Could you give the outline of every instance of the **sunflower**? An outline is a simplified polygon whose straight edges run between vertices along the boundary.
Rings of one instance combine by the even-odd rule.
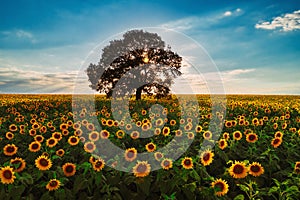
[[[225,127],[228,128],[232,127],[232,125],[231,121],[226,121],[225,123]]]
[[[126,149],[126,150],[124,154],[126,162],[127,161],[131,162],[136,159],[137,155],[137,150],[134,148],[130,148]]]
[[[4,146],[3,150],[4,154],[8,156],[12,156],[16,154],[17,153],[18,147],[13,144],[8,144]]]
[[[230,169],[229,167],[229,172],[232,177],[235,178],[243,178],[247,176],[248,169],[247,168],[244,163],[239,161],[235,161],[235,163],[231,165]]]
[[[93,132],[89,133],[89,140],[93,141],[94,142],[99,140],[99,133],[95,131],[91,131]]]
[[[95,125],[91,123],[88,123],[86,127],[87,127],[88,131],[94,131],[95,129]]]
[[[18,128],[15,124],[11,124],[9,127],[9,130],[12,132],[14,132],[18,130]]]
[[[194,133],[192,132],[187,132],[187,138],[190,139],[194,139]]]
[[[182,136],[182,130],[178,129],[180,130],[176,130],[175,132],[175,136],[180,137]]]
[[[300,168],[300,161],[297,161],[295,164],[295,168]]]
[[[48,170],[50,169],[52,165],[52,161],[47,157],[42,155],[43,156],[39,156],[35,161],[35,164],[38,169],[44,171],[44,170]]]
[[[97,158],[94,156],[90,156],[89,161],[91,164],[95,162]]]
[[[108,139],[110,135],[109,131],[105,130],[101,130],[100,135],[101,138],[104,139]]]
[[[7,132],[6,134],[6,138],[9,140],[13,139],[14,138],[14,134],[11,132]]]
[[[274,138],[273,138],[271,142],[271,145],[275,148],[276,148],[281,145],[282,141],[282,138],[278,137]]]
[[[233,138],[236,140],[240,140],[242,137],[242,133],[240,131],[237,131],[233,132]]]
[[[151,142],[147,144],[146,143],[145,147],[148,152],[152,152],[156,150],[156,145],[153,143]]]
[[[122,139],[125,135],[125,132],[122,130],[118,130],[116,133],[116,135],[118,139]]]
[[[192,158],[188,157],[185,157],[181,162],[181,166],[182,164],[183,168],[188,169],[192,169],[193,167],[193,162]]]
[[[74,131],[74,135],[77,136],[81,136],[83,132],[81,129],[77,129]]]
[[[44,141],[44,137],[41,135],[36,135],[35,137],[34,135],[34,140],[40,143],[42,143]]]
[[[64,123],[63,123],[61,124],[60,125],[60,130],[63,130],[68,129],[68,124]]]
[[[225,140],[227,139],[221,139],[218,141],[218,145],[220,149],[224,150],[228,145],[227,141]]]
[[[67,130],[62,130],[61,132],[63,136],[67,136],[69,133],[69,131]]]
[[[282,138],[283,137],[283,133],[281,131],[277,131],[274,135],[275,138]]]
[[[149,165],[147,161],[138,161],[136,165],[133,168],[133,170],[134,176],[139,177],[144,177],[149,175],[151,168],[150,163]]]
[[[132,131],[130,135],[132,139],[138,139],[140,135],[141,134],[137,131]]]
[[[130,124],[126,124],[125,128],[127,129],[125,130],[131,130],[132,129],[132,125]]]
[[[211,131],[205,131],[203,134],[204,139],[209,140],[212,138],[212,134]]]
[[[56,190],[60,187],[61,183],[59,180],[55,179],[51,179],[46,186],[46,189],[50,191]]]
[[[159,161],[165,156],[160,152],[156,152],[155,151],[154,156],[157,161]]]
[[[226,140],[229,140],[230,138],[230,136],[228,132],[224,132],[223,134],[223,138]]]
[[[264,173],[264,169],[261,165],[261,164],[257,162],[254,162],[248,166],[248,170],[249,174],[250,174],[256,177],[259,176]]]
[[[52,134],[53,139],[54,138],[58,141],[60,141],[62,138],[62,134],[59,132],[55,132],[53,133]]]
[[[193,126],[192,123],[187,123],[184,127],[185,132],[186,131],[190,131],[191,130]]]
[[[29,151],[34,152],[36,152],[40,150],[41,146],[40,142],[34,141],[29,144],[29,149],[28,147]]]
[[[196,133],[200,133],[202,131],[202,127],[203,126],[197,125],[195,129]]]
[[[95,152],[96,146],[93,142],[86,142],[84,145],[84,150],[89,153],[92,153],[94,150]]]
[[[98,172],[102,170],[103,169],[105,165],[105,161],[101,158],[98,158],[93,164],[92,162],[93,169]]]
[[[26,166],[26,161],[24,159],[17,157],[15,158],[10,160],[10,163],[13,165],[14,171],[19,173],[20,172],[24,170]]]
[[[15,176],[14,175],[15,172],[14,172],[12,167],[8,166],[5,167],[2,167],[0,170],[0,177],[1,183],[6,184],[11,184],[13,183],[15,178],[17,177]]]
[[[255,126],[258,126],[259,124],[259,120],[257,118],[253,118],[252,120],[252,124]]]
[[[37,132],[35,129],[30,129],[29,132],[30,137],[31,136],[35,136]]]
[[[62,169],[64,173],[65,176],[70,177],[68,176],[73,176],[76,172],[76,165],[72,163],[65,163],[62,167]]]
[[[56,155],[62,157],[63,156],[65,152],[64,149],[60,149],[56,151]]]
[[[74,146],[78,144],[80,140],[77,136],[70,136],[68,139],[68,143],[72,146]]]
[[[51,137],[52,138],[48,138],[46,141],[46,145],[51,148],[55,146],[58,142],[55,138]]]
[[[162,133],[164,136],[168,136],[170,133],[170,128],[168,127],[164,127],[162,131]]]
[[[227,194],[229,186],[228,186],[227,182],[221,179],[219,179],[215,180],[215,181],[211,183],[212,188],[216,189],[215,190],[215,194],[218,196],[225,196],[223,195]]]
[[[176,125],[176,120],[172,119],[171,121],[170,119],[170,125],[172,126]]]
[[[161,131],[161,129],[159,128],[155,128],[154,133],[154,135],[160,135]]]
[[[295,164],[294,169],[295,173],[300,174],[300,163],[298,160]]]
[[[166,159],[168,158],[164,159],[163,159],[161,163],[161,167],[166,170],[168,170],[172,168],[173,164],[173,163],[171,159]]]
[[[258,139],[258,137],[256,133],[248,133],[246,136],[246,141],[250,143],[255,143]]]
[[[203,166],[207,166],[211,164],[213,160],[214,154],[211,150],[205,150],[205,151],[201,153],[200,158],[201,162]]]
[[[108,119],[106,122],[106,124],[108,127],[112,127],[114,124],[113,120],[112,119]]]
[[[152,127],[151,123],[145,123],[143,124],[142,125],[142,131],[147,131],[152,128]]]

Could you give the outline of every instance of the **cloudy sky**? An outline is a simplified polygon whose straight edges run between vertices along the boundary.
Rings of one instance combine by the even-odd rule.
[[[209,57],[216,66],[226,93],[273,94],[300,94],[300,1],[268,0],[263,1],[257,0],[250,1],[238,0],[225,1],[221,0],[213,0],[209,2],[203,0],[191,1],[108,1],[88,0],[68,1],[49,1],[15,0],[2,3],[0,10],[0,93],[73,93],[75,80],[87,61],[86,60],[91,51],[102,42],[120,33],[131,29],[145,27],[157,27],[171,29],[183,34],[203,48]],[[195,86],[199,85],[199,92],[202,92],[201,86],[197,82],[192,70],[185,70],[190,83]],[[185,57],[187,61],[200,54],[192,46],[188,46]],[[204,72],[202,76],[214,76],[217,74]],[[201,55],[195,62],[201,63]],[[96,52],[100,59],[101,52]]]

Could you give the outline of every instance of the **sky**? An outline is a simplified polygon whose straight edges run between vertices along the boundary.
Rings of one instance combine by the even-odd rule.
[[[192,1],[155,1],[116,1],[80,0],[53,1],[16,0],[3,2],[0,8],[0,93],[74,93],[77,84],[76,79],[88,63],[89,57],[93,52],[99,61],[101,54],[101,45],[123,32],[133,29],[140,29],[144,27],[152,27],[174,30],[181,36],[174,39],[166,34],[166,39],[170,45],[175,44],[175,50],[187,49],[183,55],[187,62],[205,65],[215,66],[213,72],[200,71],[203,78],[212,81],[217,75],[222,81],[222,86],[226,94],[300,94],[300,1],[284,0],[255,0],[251,1],[239,0],[232,0],[228,1],[216,0],[206,1],[202,0]],[[206,84],[200,83],[201,79],[196,78],[196,71],[183,69],[188,81],[182,82],[176,87],[185,88],[185,84],[192,84],[197,93],[206,93],[200,85],[212,92]],[[184,35],[191,44],[176,48],[176,40]],[[82,79],[82,84],[89,84]],[[200,57],[206,54],[206,58]]]

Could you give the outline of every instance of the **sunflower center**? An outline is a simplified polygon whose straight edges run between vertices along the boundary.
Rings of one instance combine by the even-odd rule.
[[[220,143],[220,146],[224,146],[225,144],[224,140],[223,142],[222,140]]]
[[[75,138],[71,138],[71,142],[74,143],[78,142],[77,141],[77,139]]]
[[[259,172],[260,171],[260,167],[256,165],[254,165],[250,167],[250,170],[253,172]]]
[[[235,165],[233,171],[235,174],[242,174],[244,170],[244,167],[241,165]]]
[[[38,149],[39,145],[35,143],[35,144],[32,145],[32,149]]]
[[[184,163],[187,167],[188,166],[191,164],[191,161],[187,159],[187,160],[184,161]]]
[[[203,160],[206,161],[208,161],[210,158],[210,154],[209,153],[205,153],[203,156]]]
[[[7,152],[11,153],[15,151],[15,148],[13,146],[9,146],[6,150]]]
[[[148,147],[150,149],[154,149],[154,145],[153,144],[149,144]]]
[[[58,134],[57,134],[53,136],[55,137],[53,138],[60,139],[60,135]]]
[[[74,170],[73,166],[70,165],[66,167],[66,172],[70,173],[73,172],[73,168]]]
[[[215,184],[215,187],[219,188],[221,192],[222,191],[226,188],[225,187],[224,184],[221,182],[219,182]]]
[[[279,143],[279,139],[276,138],[274,141],[274,143],[275,145]]]
[[[88,144],[87,147],[87,149],[93,149],[94,146],[92,144]]]
[[[129,151],[127,154],[128,159],[129,158],[133,158],[134,156],[134,152],[133,151]]]
[[[49,163],[48,160],[47,160],[43,158],[43,159],[40,160],[40,165],[44,166],[48,166]]]
[[[165,166],[169,166],[170,164],[170,162],[166,160],[167,161],[164,161],[163,165]]]
[[[235,137],[238,138],[240,137],[240,134],[239,133],[235,133]]]
[[[50,140],[49,141],[50,146],[51,145],[55,143],[55,141],[56,140],[52,139]]]
[[[255,135],[250,135],[249,138],[250,141],[252,141],[256,139]]]
[[[13,175],[11,171],[10,170],[6,170],[3,172],[3,176],[7,179],[11,179]]]
[[[101,161],[97,161],[95,164],[95,165],[97,168],[101,167],[103,163]]]
[[[137,172],[141,173],[145,172],[147,168],[146,165],[139,165],[137,168]]]
[[[96,139],[97,138],[97,134],[92,134],[91,137],[92,139]]]
[[[50,183],[51,188],[52,187],[56,187],[58,184],[58,182],[54,180],[53,179]]]

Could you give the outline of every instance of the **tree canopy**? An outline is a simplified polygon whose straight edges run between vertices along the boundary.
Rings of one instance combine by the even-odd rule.
[[[120,95],[136,94],[136,99],[141,99],[142,92],[152,95],[155,94],[159,98],[170,93],[170,87],[176,77],[181,75],[180,69],[182,64],[182,57],[172,51],[170,46],[165,47],[165,43],[157,33],[151,33],[141,30],[132,30],[125,33],[121,39],[111,41],[102,51],[100,61],[96,64],[91,63],[86,70],[90,83],[91,88],[101,93],[106,93],[108,97],[112,97],[113,93]]]

